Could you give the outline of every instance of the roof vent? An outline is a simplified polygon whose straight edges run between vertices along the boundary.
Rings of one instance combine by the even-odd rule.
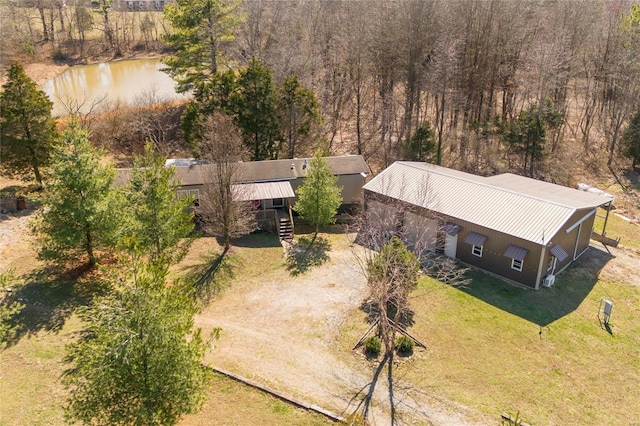
[[[295,164],[293,163],[291,163],[290,169],[293,170],[295,170]]]

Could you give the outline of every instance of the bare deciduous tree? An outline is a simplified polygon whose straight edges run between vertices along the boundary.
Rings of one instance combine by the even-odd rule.
[[[378,376],[386,363],[388,367],[389,402],[393,420],[396,416],[393,388],[393,358],[398,332],[420,343],[408,333],[407,327],[413,324],[413,314],[410,304],[417,281],[422,273],[451,285],[459,286],[469,283],[465,274],[468,269],[459,266],[455,260],[447,258],[440,253],[444,248],[444,235],[450,226],[437,211],[437,203],[430,191],[428,177],[421,182],[415,199],[430,210],[382,196],[367,196],[365,211],[351,225],[357,236],[353,245],[353,252],[367,281],[367,292],[364,306],[368,309],[369,321],[384,345],[384,356],[377,369],[368,391],[358,409],[362,408],[362,416],[367,419]],[[385,182],[382,187],[407,188],[406,182]]]
[[[207,119],[205,126],[205,138],[200,141],[199,148],[201,158],[209,163],[203,165],[203,180],[207,182],[202,191],[197,209],[197,213],[203,225],[205,231],[222,239],[225,252],[229,250],[231,243],[231,239],[244,235],[255,229],[255,216],[251,208],[251,201],[247,199],[246,191],[241,183],[242,161],[247,154],[238,129],[233,123],[232,118],[221,113],[217,113]]]

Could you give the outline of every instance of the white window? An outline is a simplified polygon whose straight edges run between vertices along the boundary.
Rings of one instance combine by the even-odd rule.
[[[199,190],[197,189],[193,189],[189,190],[177,190],[176,193],[177,198],[180,199],[186,197],[192,196],[194,199],[194,206],[198,207],[200,205],[199,200]]]
[[[512,259],[511,268],[517,271],[522,271],[523,264],[523,260]]]
[[[284,207],[284,199],[282,198],[277,198],[272,200],[272,207],[276,208],[283,207]]]
[[[478,246],[474,245],[472,247],[472,254],[478,257],[482,257],[483,247],[483,245]]]

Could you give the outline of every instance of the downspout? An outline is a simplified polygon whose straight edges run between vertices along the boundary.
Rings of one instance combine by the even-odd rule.
[[[535,290],[539,290],[543,271],[544,266],[544,262],[546,251],[546,246],[543,246],[541,251],[541,255],[540,255],[538,272],[535,285]]]
[[[573,261],[575,261],[579,256],[577,253],[579,242],[581,231],[582,225],[582,221],[579,225],[575,243],[574,250]]]

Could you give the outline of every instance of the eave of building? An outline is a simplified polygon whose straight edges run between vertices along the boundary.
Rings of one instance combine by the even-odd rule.
[[[545,245],[561,228],[579,208],[560,203],[556,200],[547,200],[528,194],[524,194],[511,189],[490,184],[490,179],[425,163],[405,162],[396,162],[365,185],[364,189],[400,200],[435,212],[451,218],[455,218],[541,245]],[[608,203],[610,199],[599,198],[590,203],[584,203],[583,208],[595,208],[599,205]]]

